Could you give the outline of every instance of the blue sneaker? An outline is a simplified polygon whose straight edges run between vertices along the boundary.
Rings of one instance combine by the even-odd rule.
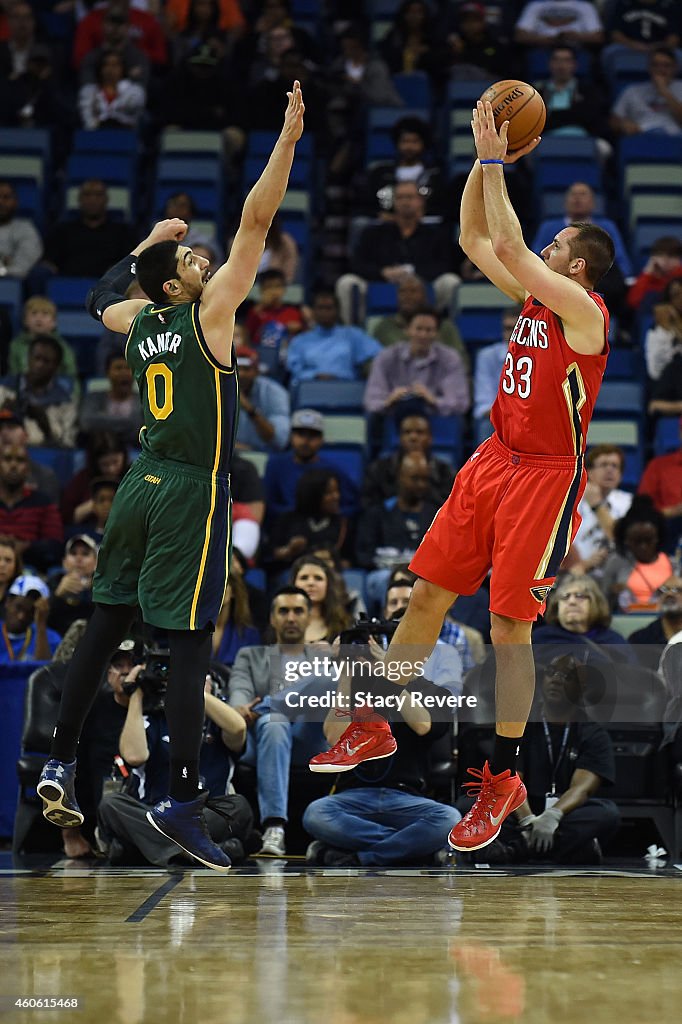
[[[205,793],[193,801],[179,802],[170,797],[160,802],[147,812],[146,818],[155,829],[174,842],[184,851],[206,866],[221,873],[226,873],[231,867],[230,858],[211,840],[202,810],[209,794]]]
[[[43,814],[46,819],[60,827],[76,827],[83,824],[84,816],[79,807],[75,795],[75,783],[76,761],[69,763],[51,759],[44,766],[36,789],[43,802]]]

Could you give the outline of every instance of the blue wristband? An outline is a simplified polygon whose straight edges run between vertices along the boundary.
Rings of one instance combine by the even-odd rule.
[[[497,164],[504,165],[504,160],[500,159],[482,159],[478,161],[481,165],[490,164]]]

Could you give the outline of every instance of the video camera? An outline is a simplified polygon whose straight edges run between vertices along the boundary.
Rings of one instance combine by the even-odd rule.
[[[130,697],[139,687],[143,693],[143,712],[148,715],[163,710],[167,686],[170,661],[170,656],[168,650],[156,647],[145,647],[143,651],[143,658],[144,668],[133,682],[123,683],[123,692]]]
[[[341,645],[367,645],[371,636],[385,649],[388,645],[399,624],[399,619],[387,620],[383,619],[371,618],[361,615],[353,626],[341,633],[339,638]]]

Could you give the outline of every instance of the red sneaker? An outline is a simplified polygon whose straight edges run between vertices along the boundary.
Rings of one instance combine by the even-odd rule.
[[[374,716],[369,720],[365,718],[353,721],[343,733],[337,742],[330,750],[314,756],[309,763],[310,770],[314,772],[343,772],[352,770],[363,762],[390,757],[397,749],[397,744],[387,722],[378,716]]]
[[[478,789],[477,799],[473,806],[463,818],[451,831],[448,838],[449,846],[455,850],[466,852],[478,850],[488,845],[498,836],[503,822],[508,815],[522,805],[526,798],[526,789],[519,775],[512,776],[508,769],[496,776],[491,773],[487,760],[482,770],[468,769],[469,773],[476,777],[479,781],[464,783],[473,793]]]

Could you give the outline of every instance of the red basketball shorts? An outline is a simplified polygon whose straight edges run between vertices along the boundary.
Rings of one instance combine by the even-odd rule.
[[[481,444],[457,475],[450,495],[433,520],[410,564],[410,568],[423,579],[458,594],[472,594],[478,589],[490,569],[490,611],[499,615],[532,622],[544,609],[546,597],[581,522],[576,508],[587,482],[582,457],[542,456],[512,452],[494,435]]]

